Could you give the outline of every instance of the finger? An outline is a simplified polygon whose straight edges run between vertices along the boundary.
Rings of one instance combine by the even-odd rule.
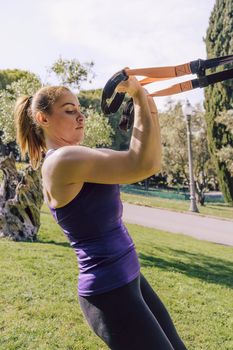
[[[120,82],[116,88],[116,91],[119,92],[125,92],[128,86],[128,81],[122,81],[121,84]]]

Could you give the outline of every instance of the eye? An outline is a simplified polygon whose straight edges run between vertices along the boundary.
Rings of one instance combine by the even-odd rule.
[[[71,110],[73,111],[66,111],[66,113],[71,114],[76,114],[78,112],[75,110]]]

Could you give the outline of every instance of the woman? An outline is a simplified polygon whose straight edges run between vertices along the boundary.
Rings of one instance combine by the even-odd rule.
[[[167,311],[140,271],[140,267],[132,239],[122,221],[122,204],[120,199],[119,184],[132,183],[146,178],[159,171],[161,163],[161,152],[160,133],[156,107],[152,98],[148,98],[135,77],[130,77],[126,82],[122,82],[118,87],[118,92],[126,92],[133,98],[135,111],[134,126],[128,151],[116,151],[109,149],[92,149],[78,144],[84,139],[85,117],[81,112],[78,98],[65,87],[46,87],[41,89],[32,97],[21,98],[16,104],[15,115],[18,142],[23,156],[27,150],[33,167],[38,168],[42,159],[41,151],[47,151],[42,167],[43,189],[45,199],[55,219],[67,236],[78,257],[79,267],[78,293],[80,306],[88,323],[93,330],[112,350],[182,350],[186,348],[178,335]]]

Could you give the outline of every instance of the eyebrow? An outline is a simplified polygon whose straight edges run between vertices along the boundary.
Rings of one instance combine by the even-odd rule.
[[[67,102],[62,105],[60,106],[62,107],[66,105],[69,105],[76,106],[76,104],[69,102]],[[80,107],[79,103],[78,106],[79,107]]]

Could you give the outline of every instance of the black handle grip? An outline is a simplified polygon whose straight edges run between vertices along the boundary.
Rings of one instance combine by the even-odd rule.
[[[128,75],[126,74],[124,70],[118,72],[111,77],[106,84],[104,88],[102,93],[101,104],[101,108],[104,114],[108,115],[114,113],[118,110],[122,103],[124,99],[125,95],[125,93],[116,93],[113,99],[110,103],[110,105],[107,101],[107,99],[109,99],[113,96],[115,89],[119,83],[128,79]]]

